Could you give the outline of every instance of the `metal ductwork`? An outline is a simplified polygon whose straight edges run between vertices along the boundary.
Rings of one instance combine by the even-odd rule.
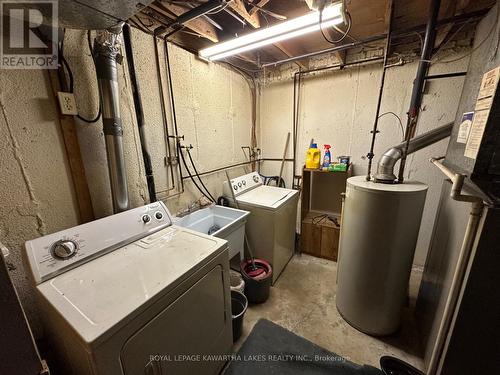
[[[411,140],[408,145],[406,141],[391,148],[386,151],[379,160],[378,164],[377,173],[375,176],[375,182],[386,183],[394,183],[396,179],[394,172],[395,164],[402,158],[405,148],[408,147],[407,151],[407,155],[411,154],[415,152],[439,141],[451,135],[454,123],[452,122],[415,137]]]
[[[121,24],[107,30],[100,31],[95,39],[94,48],[95,63],[102,109],[103,131],[105,136],[105,140],[113,204],[113,210],[115,213],[124,211],[129,209],[129,202],[123,144],[123,129],[120,115],[119,90],[117,71],[117,61],[122,58],[119,54],[119,35],[121,34],[123,24]]]

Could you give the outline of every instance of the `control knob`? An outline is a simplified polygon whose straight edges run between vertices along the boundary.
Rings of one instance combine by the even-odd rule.
[[[70,240],[60,240],[53,245],[52,249],[52,253],[54,257],[58,259],[65,260],[70,258],[76,254],[78,247],[76,243],[74,241]]]

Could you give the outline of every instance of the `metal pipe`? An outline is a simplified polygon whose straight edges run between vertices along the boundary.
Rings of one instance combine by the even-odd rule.
[[[122,30],[123,22],[115,27],[98,33],[94,45],[94,51],[96,71],[98,82],[99,92],[102,105],[103,131],[105,136],[105,140],[112,197],[113,201],[113,210],[115,213],[124,211],[129,209],[129,202],[123,142],[123,128],[120,114],[119,95],[119,90],[117,74],[117,59],[119,52],[119,45],[118,38]]]
[[[163,40],[164,50],[164,56],[165,64],[167,69],[168,81],[169,85],[170,101],[172,112],[173,121],[176,140],[177,157],[177,161],[179,166],[179,170],[181,187],[182,193],[184,190],[184,185],[182,175],[182,170],[179,157],[181,156],[180,143],[181,136],[179,136],[177,118],[176,108],[174,95],[173,82],[171,71],[171,67],[168,46],[167,36],[165,36]],[[182,135],[182,140],[184,137]]]
[[[170,164],[171,186],[165,189],[166,192],[171,191],[175,189],[175,180],[173,171],[172,160],[172,153],[170,145],[170,137],[165,103],[163,82],[160,63],[159,59],[159,55],[157,41],[155,37],[153,37],[154,49],[156,72],[157,79],[158,85],[158,92],[159,96],[162,119],[165,137],[165,143],[167,154],[167,169]]]
[[[431,75],[427,75],[425,78],[425,80],[441,79],[446,78],[451,78],[464,76],[468,73],[465,71],[463,72],[457,72],[441,74]]]
[[[245,166],[252,163],[264,161],[261,159],[259,160],[251,160],[231,165],[210,170],[199,173],[197,175],[202,176],[215,173],[229,169]],[[183,179],[189,179],[190,177],[188,176],[184,176]],[[281,159],[278,160],[281,161]]]
[[[193,20],[206,14],[220,7],[224,6],[227,2],[227,0],[210,0],[182,14],[175,19],[172,23],[167,26],[161,26],[155,30],[155,34],[158,35],[162,34],[170,28],[176,28],[180,27],[187,22]]]
[[[262,65],[263,68],[268,67],[275,67],[279,65],[329,53],[341,51],[366,44],[385,39],[388,34],[380,34],[365,39],[356,41],[342,45],[308,53],[268,63]],[[472,19],[483,17],[490,10],[488,9],[467,13],[443,19],[438,21],[436,25],[440,26],[452,23],[456,23],[471,22]],[[419,31],[423,31],[425,27],[421,25],[393,33],[393,39],[397,37],[405,37]]]
[[[346,63],[338,63],[311,69],[301,71],[294,73],[297,75],[305,76],[304,75],[318,72],[337,68],[342,69],[367,63],[372,63],[383,60],[383,57],[374,57],[372,58],[358,60]],[[391,67],[390,65],[385,68]]]
[[[140,92],[139,82],[138,82],[135,69],[135,64],[132,47],[130,26],[126,23],[123,28],[123,36],[128,68],[130,78],[134,104],[139,134],[140,142],[145,170],[150,202],[156,202],[157,200],[156,195],[155,182],[150,154],[149,153],[145,133],[145,120]]]
[[[297,100],[298,92],[300,89],[300,81],[297,80],[300,78],[300,70],[299,73],[294,74],[294,79],[293,102],[293,127],[292,131],[293,135],[293,151],[292,180],[290,186],[294,187],[295,183],[296,163],[296,158],[297,136],[297,120],[298,122],[297,116],[298,108],[297,110],[298,105]],[[299,82],[299,88],[297,88],[297,82]]]
[[[377,173],[375,176],[375,182],[388,183],[394,183],[396,179],[394,172],[395,164],[400,160],[407,145],[407,142],[405,141],[387,150],[379,160],[378,164]],[[454,123],[452,122],[420,135],[412,139],[409,144],[407,150],[407,155],[415,152],[437,142],[449,136],[450,136]]]
[[[406,145],[401,160],[398,177],[398,182],[403,182],[404,178],[404,170],[410,141],[413,137],[415,132],[423,96],[423,92],[425,80],[430,64],[436,36],[437,32],[436,25],[439,14],[441,0],[431,0],[429,10],[429,14],[423,46],[415,80],[414,79],[412,94],[410,103],[410,107],[408,111],[407,124],[405,136]]]
[[[381,40],[386,38],[386,34],[382,34],[374,36],[365,39],[333,47],[322,50],[309,53],[303,54],[299,56],[292,57],[274,62],[267,63],[262,65],[263,68],[270,67],[275,67],[283,64],[316,56],[324,54],[333,52],[337,52],[345,50],[365,44],[376,41]]]
[[[394,11],[394,2],[391,0],[390,5],[390,10],[387,36],[384,57],[382,71],[382,75],[379,90],[375,118],[372,131],[371,130],[372,137],[370,149],[367,155],[368,161],[368,168],[366,178],[367,182],[371,180],[371,175],[372,163],[374,155],[374,149],[375,145],[376,137],[378,133],[378,122],[379,122],[381,106],[385,81],[389,51],[391,43],[392,22]]]
[[[467,267],[470,261],[470,257],[477,234],[480,221],[484,207],[484,202],[480,197],[461,194],[466,176],[454,172],[445,166],[435,158],[431,158],[430,162],[440,169],[452,182],[452,187],[450,195],[451,199],[462,202],[467,202],[471,203],[471,209],[469,218],[456,266],[453,276],[449,294],[447,297],[442,319],[439,326],[436,342],[432,351],[431,357],[427,374],[432,375],[436,375],[442,359],[442,353],[452,321],[455,309],[464,280]]]

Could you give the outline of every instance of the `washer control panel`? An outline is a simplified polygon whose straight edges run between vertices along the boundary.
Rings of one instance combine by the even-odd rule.
[[[136,208],[75,227],[29,241],[25,245],[27,259],[34,279],[37,284],[113,250],[151,234],[172,224],[170,213],[162,202],[156,202],[145,206]]]
[[[260,176],[257,172],[253,172],[246,175],[241,176],[231,180],[231,188],[235,196],[237,196],[249,191],[258,186],[262,185],[262,180]],[[231,191],[228,190],[227,185],[228,185],[226,180],[223,187],[224,193],[227,197],[231,197],[232,195]]]

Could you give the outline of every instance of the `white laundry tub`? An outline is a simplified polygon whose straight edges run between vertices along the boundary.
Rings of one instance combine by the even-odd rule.
[[[222,206],[215,205],[207,208],[201,209],[183,217],[174,219],[175,224],[192,230],[224,239],[228,241],[229,255],[230,259],[239,253],[240,261],[242,261],[244,256],[244,240],[246,219],[250,212]]]

